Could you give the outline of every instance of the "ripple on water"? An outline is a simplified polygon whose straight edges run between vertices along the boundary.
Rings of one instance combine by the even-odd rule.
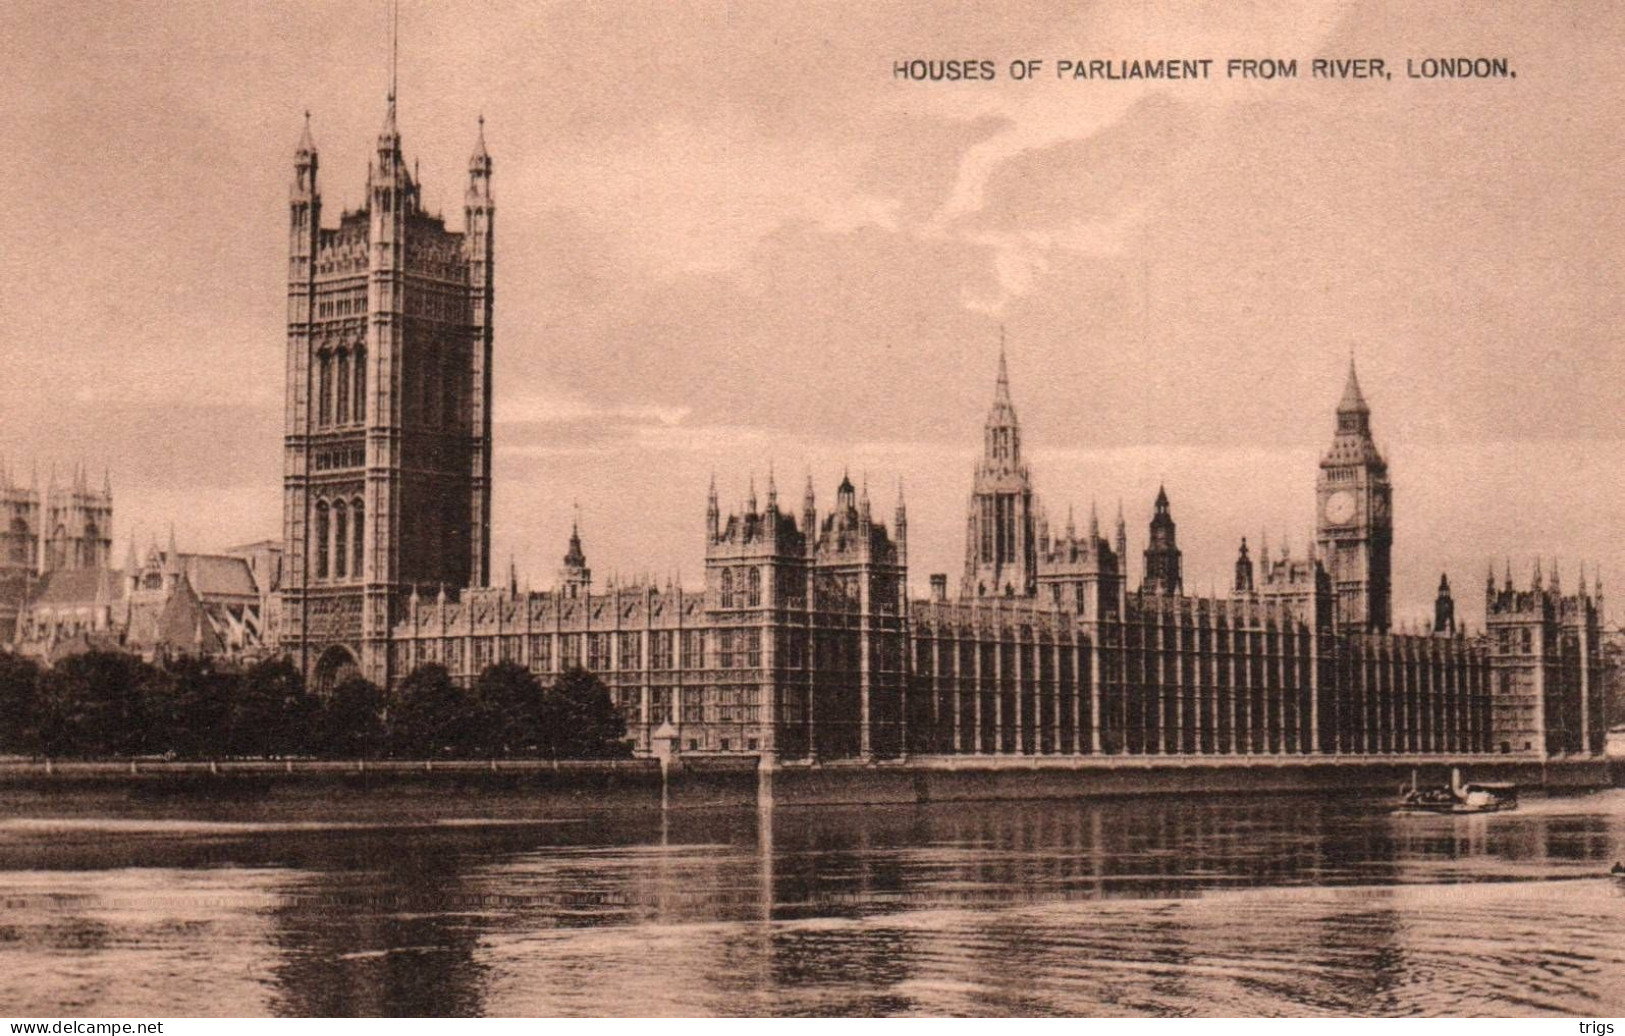
[[[555,825],[238,824],[184,820],[0,826],[0,997],[24,1014],[195,1014],[850,1015],[1625,1015],[1625,889],[1598,876],[1625,845],[1625,796],[1592,796],[1493,818],[1393,818],[1378,804],[1248,801],[961,805],[912,809],[785,812],[777,823],[751,814],[672,814],[665,822]],[[99,851],[59,852],[59,837],[97,842]]]

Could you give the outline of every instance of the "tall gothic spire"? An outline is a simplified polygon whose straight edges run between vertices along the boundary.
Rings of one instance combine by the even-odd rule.
[[[304,113],[304,121],[300,138],[296,148],[296,160],[301,161],[309,159],[317,153],[317,149],[314,143],[311,131],[311,112],[307,109]]]
[[[1347,378],[1345,386],[1338,408],[1339,413],[1352,412],[1369,413],[1369,407],[1362,393],[1357,374],[1354,355],[1351,349]]]
[[[985,437],[983,466],[992,469],[1020,468],[1020,437],[1019,426],[1010,391],[1002,327],[994,396],[984,426]]]

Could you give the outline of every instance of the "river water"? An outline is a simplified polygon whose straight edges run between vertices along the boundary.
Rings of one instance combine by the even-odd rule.
[[[143,817],[49,819],[15,807],[0,819],[0,998],[8,1013],[39,1016],[402,1015],[1625,1015],[1625,885],[1603,875],[1625,852],[1625,790],[1571,797],[1527,798],[1518,812],[1476,817],[1396,816],[1375,798],[1169,799],[620,814],[419,821],[402,809],[330,823],[257,816],[253,806],[169,804]]]

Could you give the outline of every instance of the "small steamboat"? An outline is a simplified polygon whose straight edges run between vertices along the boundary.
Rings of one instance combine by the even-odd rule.
[[[1517,785],[1507,782],[1461,782],[1459,770],[1452,767],[1450,785],[1442,787],[1420,787],[1414,769],[1410,785],[1401,787],[1398,811],[1403,812],[1422,812],[1452,814],[1469,814],[1495,812],[1516,809],[1518,802]]]

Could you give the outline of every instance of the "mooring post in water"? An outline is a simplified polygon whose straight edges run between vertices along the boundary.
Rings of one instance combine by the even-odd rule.
[[[764,754],[758,757],[757,766],[757,805],[760,810],[772,810],[774,803],[774,775],[776,768],[776,761],[774,756],[770,754]]]
[[[650,735],[651,753],[659,762],[661,777],[661,808],[665,811],[669,802],[669,787],[672,765],[677,752],[678,732],[668,719]]]

